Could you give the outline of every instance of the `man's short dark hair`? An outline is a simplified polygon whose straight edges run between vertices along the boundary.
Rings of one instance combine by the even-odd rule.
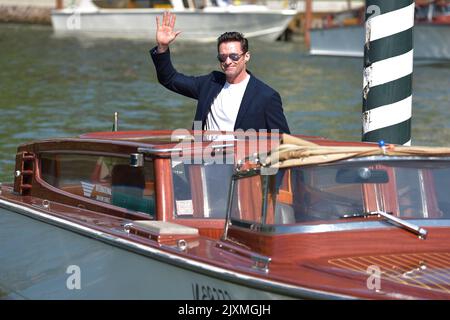
[[[232,42],[236,41],[241,43],[241,47],[244,53],[248,52],[248,41],[241,32],[232,32],[226,32],[219,36],[217,40],[218,41],[217,46],[218,51],[219,51],[219,47],[222,43],[227,42]]]

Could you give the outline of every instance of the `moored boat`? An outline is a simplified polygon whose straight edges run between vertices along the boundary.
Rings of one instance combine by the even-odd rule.
[[[217,6],[208,6],[201,8],[196,8],[191,1],[187,8],[182,1],[167,1],[167,6],[162,6],[159,1],[155,7],[102,8],[96,5],[90,0],[83,0],[78,7],[71,7],[53,10],[51,16],[53,28],[56,35],[69,35],[108,38],[118,37],[123,38],[129,38],[152,39],[156,31],[155,19],[165,11],[170,10],[177,15],[177,28],[183,31],[178,40],[201,42],[215,42],[218,36],[231,28],[244,33],[247,38],[259,38],[264,40],[273,41],[279,38],[284,33],[297,11],[290,9],[271,9],[263,5]]]
[[[450,232],[450,204],[446,194],[450,181],[450,149],[390,146],[351,142],[339,142],[316,137],[299,137],[257,134],[221,137],[214,133],[200,133],[200,139],[190,132],[130,132],[92,133],[73,138],[38,141],[20,146],[17,151],[14,184],[1,186],[0,205],[0,290],[4,298],[54,299],[273,299],[287,298],[340,299],[346,298],[391,299],[450,299]]]
[[[354,10],[341,12],[329,17],[321,28],[312,28],[310,31],[311,42],[310,49],[310,54],[315,55],[352,57],[363,57],[364,53],[365,34],[364,19],[364,8]],[[414,54],[414,59],[419,60],[450,60],[450,2],[446,1],[436,1],[436,5],[432,2],[426,1],[426,4],[417,3],[416,5],[414,30],[413,34]]]

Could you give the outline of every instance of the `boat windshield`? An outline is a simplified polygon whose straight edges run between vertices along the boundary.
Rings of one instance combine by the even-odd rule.
[[[428,219],[450,219],[450,161],[397,160],[379,161],[364,161],[358,160],[341,162],[337,164],[280,169],[276,175],[268,176],[256,175],[236,180],[230,213],[232,219],[269,224],[292,224],[334,220],[341,221],[345,218],[360,217],[363,212],[382,211],[387,212],[401,218]]]
[[[228,199],[228,194],[234,167],[232,164],[205,163],[199,164],[186,164],[182,162],[172,161],[172,171],[175,214],[177,218],[206,218],[225,219]]]

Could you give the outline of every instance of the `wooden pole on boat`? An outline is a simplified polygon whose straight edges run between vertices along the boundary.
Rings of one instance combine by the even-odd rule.
[[[310,48],[310,31],[312,20],[312,0],[305,0],[305,15],[304,34],[304,40],[307,47],[308,48]]]
[[[366,0],[364,60],[363,89],[362,141],[378,142],[382,140],[387,143],[406,145],[411,145],[412,88],[413,53],[414,0]]]
[[[63,0],[56,0],[56,9],[63,9]]]

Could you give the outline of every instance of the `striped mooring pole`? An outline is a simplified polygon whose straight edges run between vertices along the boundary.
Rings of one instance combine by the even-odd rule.
[[[387,143],[406,145],[411,145],[412,88],[413,56],[413,32],[415,4],[413,0],[366,0],[365,28],[366,32],[364,52],[363,94],[362,135],[362,141],[378,142],[382,140]]]

